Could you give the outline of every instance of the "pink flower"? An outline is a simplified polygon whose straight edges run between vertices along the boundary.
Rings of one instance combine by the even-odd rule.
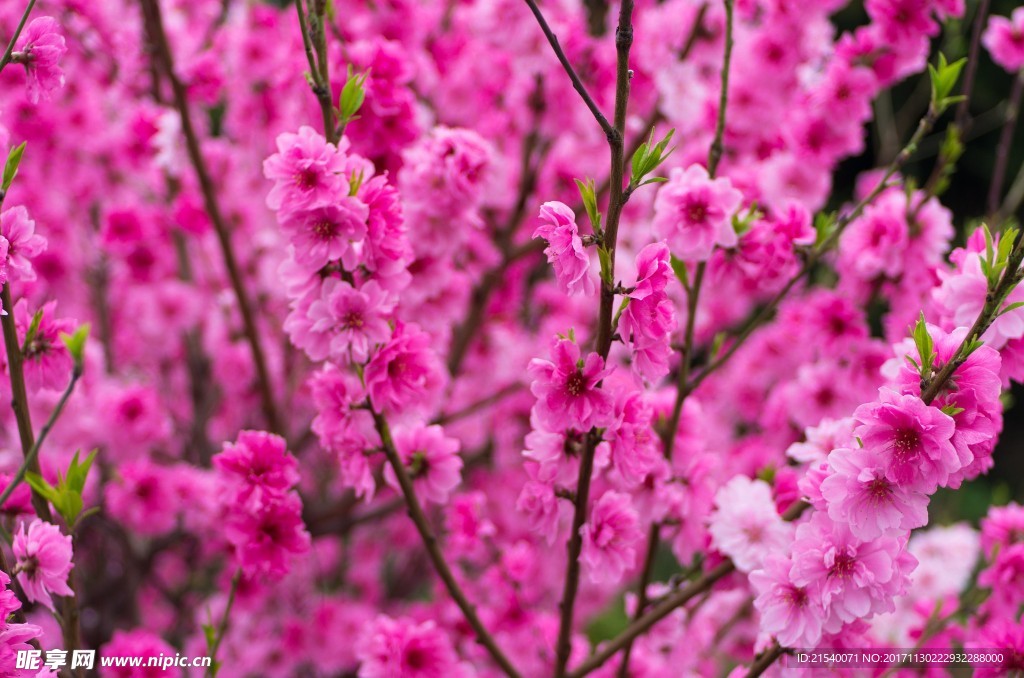
[[[824,513],[816,512],[808,522],[799,526],[791,550],[793,560],[792,581],[797,586],[811,589],[813,597],[821,600],[827,612],[824,630],[829,633],[837,633],[845,624],[895,609],[894,598],[903,594],[909,581],[908,576],[917,561],[904,550],[902,541],[893,538],[885,537],[866,542],[856,539],[844,523],[835,523]]]
[[[590,579],[598,583],[614,583],[620,580],[627,569],[634,567],[637,554],[637,547],[643,538],[638,515],[631,505],[629,495],[609,490],[592,507],[588,521],[581,528],[583,540],[581,560],[587,568]]]
[[[346,165],[343,153],[347,141],[342,141],[343,147],[339,150],[309,126],[302,126],[297,134],[283,132],[277,139],[278,152],[264,160],[264,176],[276,183],[265,199],[269,208],[286,212],[331,204],[341,199],[347,192],[347,178],[340,176]]]
[[[879,402],[859,406],[854,414],[859,423],[855,433],[863,442],[864,447],[880,455],[885,466],[885,477],[899,486],[930,494],[939,486],[946,484],[950,475],[960,469],[960,462],[951,440],[955,427],[953,419],[937,408],[926,405],[918,396],[899,394],[888,388],[879,389]]]
[[[310,332],[320,336],[329,351],[310,356],[316,359],[323,359],[328,355],[345,364],[351,359],[361,363],[366,361],[373,347],[388,340],[391,332],[388,318],[397,300],[381,288],[376,281],[370,280],[357,289],[347,282],[333,278],[324,281],[320,299],[313,301],[308,310],[308,316],[312,324]]]
[[[21,35],[16,46],[16,59],[25,65],[28,78],[28,93],[31,103],[37,103],[41,96],[48,99],[50,94],[64,86],[65,78],[59,62],[67,51],[64,37],[58,32],[59,26],[56,20],[48,16],[37,18],[30,22]]]
[[[142,535],[159,535],[168,533],[175,527],[181,507],[173,483],[169,467],[158,465],[143,457],[117,465],[117,479],[106,486],[105,491],[106,507],[111,516],[128,528]]]
[[[449,640],[432,620],[416,623],[407,618],[393,619],[381,614],[369,626],[358,642],[356,653],[361,664],[358,673],[361,678],[457,678],[462,675],[457,656]]]
[[[240,486],[238,501],[243,503],[251,496],[279,495],[287,492],[299,482],[298,466],[296,460],[287,450],[287,443],[282,437],[262,431],[242,430],[234,443],[225,443],[223,451],[213,457],[212,463],[224,476]]]
[[[75,594],[68,585],[68,577],[72,568],[72,541],[71,536],[63,534],[58,526],[34,518],[27,528],[23,522],[20,529],[14,536],[12,548],[16,562],[17,579],[29,600],[41,603],[53,612],[55,610],[51,594],[69,596]]]
[[[1009,72],[1015,73],[1024,67],[1024,7],[1017,7],[1012,13],[1010,18],[994,15],[990,17],[987,27],[982,37],[982,42],[988,50],[993,60]]]
[[[815,647],[821,638],[825,614],[824,608],[814,589],[798,586],[792,580],[792,562],[788,557],[772,554],[766,557],[761,569],[753,570],[748,577],[756,593],[754,605],[760,614],[760,622],[762,630],[776,637],[780,644],[786,647]]]
[[[29,281],[37,279],[30,260],[46,249],[47,243],[45,238],[35,233],[35,222],[30,218],[25,208],[21,206],[16,206],[0,213],[0,233],[7,241],[7,255],[6,262],[8,281]]]
[[[703,261],[708,259],[716,245],[728,248],[737,245],[737,236],[732,224],[732,216],[740,206],[743,197],[727,178],[710,179],[705,167],[693,165],[684,170],[677,168],[670,173],[669,181],[662,186],[655,199],[653,229],[656,237],[666,239],[673,255],[688,261]]]
[[[40,310],[42,316],[37,329],[30,342],[24,342],[35,315],[29,311],[26,299],[20,299],[15,306],[14,312],[19,338],[24,343],[23,364],[26,380],[31,388],[60,390],[66,387],[73,368],[73,359],[60,338],[61,333],[71,334],[77,325],[74,320],[56,317],[56,301],[47,302]]]
[[[927,524],[929,499],[926,495],[896,484],[886,477],[886,462],[879,452],[866,449],[840,449],[833,450],[828,458],[833,473],[822,481],[821,492],[828,505],[828,514],[833,521],[849,523],[850,530],[855,537],[867,541],[883,536],[897,536]]]
[[[166,672],[161,668],[145,668],[149,658],[158,658],[166,656],[174,656],[176,653],[174,648],[152,631],[140,628],[128,631],[122,630],[115,631],[110,641],[103,646],[99,654],[103,657],[140,657],[144,668],[132,667],[103,666],[98,660],[96,664],[101,667],[100,674],[103,678],[154,678]]]
[[[744,476],[736,476],[718,490],[715,496],[716,511],[711,514],[709,526],[713,546],[731,559],[739,571],[748,572],[760,566],[766,556],[772,552],[784,552],[791,542],[793,529],[777,513],[770,486],[762,480],[753,480]]]
[[[392,338],[375,353],[366,367],[365,376],[366,389],[373,405],[378,411],[387,410],[399,413],[413,407],[428,409],[433,403],[433,399],[441,391],[445,382],[444,373],[436,354],[431,348],[434,340],[415,325],[398,323]]]
[[[1024,627],[1019,620],[1009,617],[991,619],[978,631],[976,636],[965,643],[965,649],[971,650],[980,655],[986,652],[991,653],[994,648],[1001,657],[998,664],[994,665],[984,657],[978,657],[979,665],[975,666],[974,674],[975,678],[1004,678],[1018,674],[1024,670]]]
[[[347,270],[353,270],[359,263],[357,244],[366,237],[367,206],[355,198],[345,197],[337,199],[330,204],[304,209],[298,209],[285,213],[281,219],[281,227],[295,247],[295,259],[300,266],[311,273],[318,271],[332,262],[340,260]]]
[[[675,308],[664,290],[674,275],[671,266],[668,246],[662,242],[646,245],[637,256],[637,284],[629,295],[630,300],[620,320],[620,333],[633,350],[633,365],[635,372],[652,381],[659,379],[669,372],[668,359],[672,352],[670,344],[671,335],[676,327]]]
[[[1024,543],[1024,507],[1014,502],[1004,506],[990,508],[987,517],[981,521],[981,544],[983,552],[993,558],[997,549],[1001,550],[1015,544]]]
[[[544,203],[541,207],[540,214],[541,223],[533,233],[533,238],[541,237],[548,241],[548,246],[545,250],[548,262],[552,264],[556,278],[561,288],[566,294],[573,295],[593,296],[598,288],[590,273],[590,262],[579,235],[573,211],[563,203],[553,201]]]
[[[224,533],[229,543],[233,545],[237,562],[246,576],[265,575],[272,578],[281,577],[288,572],[288,562],[291,555],[304,553],[310,549],[310,534],[305,530],[301,515],[302,504],[295,491],[280,495],[265,495],[261,502],[249,502],[242,506],[232,504],[227,507],[228,515],[224,525]]]
[[[533,379],[530,390],[537,399],[537,414],[542,425],[554,432],[568,428],[586,431],[595,426],[603,426],[610,422],[613,402],[610,395],[597,385],[612,371],[604,369],[604,360],[596,353],[589,353],[585,359],[581,358],[579,346],[573,340],[561,339],[553,343],[551,353],[552,361],[535,358],[529,364],[528,372]]]
[[[528,523],[528,529],[542,538],[550,545],[555,541],[564,518],[568,513],[568,504],[561,501],[554,491],[554,487],[547,483],[530,480],[524,484],[516,503],[516,511],[523,515]]]
[[[424,500],[439,504],[446,503],[450,494],[460,483],[460,473],[463,463],[458,453],[460,446],[459,441],[446,436],[443,427],[436,425],[426,426],[419,425],[406,429],[397,429],[394,433],[394,446],[412,481],[418,496]],[[384,469],[385,479],[392,488],[401,490],[393,468],[389,465]]]

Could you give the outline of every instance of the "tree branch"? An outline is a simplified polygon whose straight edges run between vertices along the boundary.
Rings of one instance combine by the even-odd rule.
[[[199,183],[206,211],[212,222],[220,247],[225,266],[235,295],[243,322],[245,335],[249,344],[256,370],[263,411],[268,428],[275,433],[282,433],[283,429],[273,397],[273,389],[251,302],[248,296],[232,243],[230,229],[221,211],[214,185],[203,157],[198,135],[193,125],[187,94],[175,71],[173,57],[164,28],[157,0],[141,0],[150,38],[154,41],[156,54],[172,90],[175,106],[179,114],[188,154]]]
[[[36,4],[36,0],[30,0],[3,54],[0,58],[0,73],[10,63],[13,57],[14,47],[24,28],[30,15],[32,10]]]

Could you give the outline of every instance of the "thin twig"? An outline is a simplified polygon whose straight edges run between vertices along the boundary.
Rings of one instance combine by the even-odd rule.
[[[461,611],[480,642],[505,674],[511,678],[518,678],[519,674],[480,619],[474,607],[469,601],[455,577],[446,559],[419,500],[416,495],[411,479],[396,450],[386,418],[381,413],[371,409],[377,431],[380,437],[384,453],[399,483],[409,514],[419,533],[433,565],[449,594]]]
[[[616,130],[601,111],[572,66],[559,43],[558,39],[551,29],[539,8],[534,0],[525,0],[536,19],[563,68],[568,75],[574,87],[595,118],[609,140],[615,136]]]
[[[706,269],[706,262],[702,261],[696,267],[693,281],[687,290],[687,319],[684,335],[684,341],[678,374],[677,390],[671,418],[663,440],[664,458],[671,460],[685,400],[690,392],[686,388],[690,376],[695,345],[695,333],[698,304]],[[724,56],[720,76],[720,98],[715,133],[708,152],[707,168],[710,178],[715,176],[723,151],[733,39],[733,0],[724,0],[726,16]],[[637,590],[637,607],[634,618],[640,618],[647,605],[647,587],[653,575],[654,562],[659,548],[661,526],[653,522],[648,535],[648,545]],[[618,674],[619,678],[628,678],[632,645],[631,641],[626,644]],[[691,48],[706,9],[706,4],[700,9],[686,52]]]
[[[212,223],[219,242],[223,260],[236,298],[257,373],[257,377],[263,412],[268,428],[275,433],[282,433],[283,429],[274,400],[273,389],[253,310],[231,240],[231,233],[220,207],[215,186],[207,168],[201,149],[198,135],[193,125],[186,91],[175,71],[173,56],[168,41],[157,0],[141,0],[151,38],[167,79],[171,86],[175,105],[179,115],[189,157],[197,177],[207,213]]]
[[[634,5],[632,0],[622,0],[615,36],[617,59],[614,128],[607,136],[610,149],[610,191],[607,217],[600,244],[606,253],[609,264],[607,275],[602,275],[597,340],[597,353],[606,361],[609,354],[613,332],[613,312],[615,303],[614,266],[619,222],[626,198],[623,185],[624,173],[624,135],[628,100],[632,73],[629,68],[629,55],[633,40],[632,16]],[[588,434],[582,455],[574,500],[574,511],[568,547],[568,561],[560,606],[560,620],[556,651],[555,677],[565,676],[570,656],[575,604],[580,574],[579,558],[582,548],[582,528],[587,515],[590,486],[596,448],[602,437],[598,430],[592,429]],[[526,0],[534,7],[532,0]]]
[[[214,678],[217,674],[220,664],[217,659],[217,653],[227,632],[230,619],[230,615],[236,596],[242,573],[240,569],[235,572],[232,578],[227,603],[220,622],[216,630],[215,636],[209,650],[211,660],[211,664],[207,669],[206,674],[207,678]]]
[[[0,57],[0,73],[10,63],[13,57],[14,47],[26,24],[32,10],[36,4],[36,0],[30,0],[12,36],[2,57]]]
[[[758,656],[747,674],[747,678],[756,678],[761,675],[778,659],[787,651],[776,642],[773,645]]]
[[[1001,191],[1005,180],[1011,148],[1017,123],[1022,97],[1024,93],[1024,73],[1019,73],[1015,79],[1007,104],[1005,119],[996,150],[996,157],[987,200],[987,214],[994,215],[998,212]]]

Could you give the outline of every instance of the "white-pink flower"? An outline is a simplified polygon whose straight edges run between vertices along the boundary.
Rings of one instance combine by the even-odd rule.
[[[75,595],[67,582],[72,567],[72,541],[71,536],[63,534],[58,526],[35,518],[27,527],[22,523],[20,529],[14,536],[12,547],[16,562],[17,579],[29,600],[40,603],[54,612],[52,594],[67,596]]]
[[[629,495],[609,490],[594,504],[589,519],[582,527],[583,545],[581,557],[591,580],[598,583],[614,583],[620,580],[626,571],[635,565],[638,545],[643,538],[637,513],[631,505]]]
[[[776,509],[770,487],[763,480],[753,480],[744,476],[737,476],[720,488],[715,496],[716,509],[710,517],[709,529],[714,547],[731,558],[739,571],[748,572],[760,566],[764,559],[770,552],[784,552],[792,539],[792,526],[782,520]]]

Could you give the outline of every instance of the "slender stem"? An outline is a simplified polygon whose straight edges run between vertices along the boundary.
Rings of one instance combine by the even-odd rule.
[[[76,367],[73,371],[70,381],[40,432],[31,449],[5,489],[0,495],[0,508],[4,505],[14,491],[22,481],[29,470],[38,469],[38,456],[43,443],[62,412],[76,385],[81,376],[81,370]]]
[[[747,674],[747,678],[755,678],[763,674],[768,668],[787,651],[776,642],[768,649],[758,656]]]
[[[31,453],[35,449],[34,432],[28,405],[28,401],[23,369],[23,359],[17,335],[17,330],[13,314],[13,303],[9,285],[4,283],[0,296],[0,303],[7,313],[0,318],[2,325],[12,391],[12,404],[18,428],[23,455],[28,464],[27,469],[40,474],[39,458]],[[33,507],[40,518],[52,523],[52,516],[46,499],[33,490],[31,497]]]
[[[965,134],[971,123],[969,116],[969,105],[978,66],[981,42],[981,38],[989,8],[990,0],[980,0],[973,22],[971,41],[965,68],[962,93],[965,98],[959,102],[956,110],[954,123],[961,134]]]
[[[207,678],[214,678],[217,674],[219,668],[219,664],[217,660],[217,653],[227,632],[230,618],[230,614],[233,607],[242,573],[240,569],[235,572],[232,578],[228,598],[225,609],[220,622],[216,630],[216,634],[209,650],[212,665],[208,667],[206,673]]]
[[[671,419],[663,440],[664,457],[671,460],[685,400],[690,392],[686,388],[691,373],[695,339],[696,319],[700,295],[706,270],[706,262],[701,261],[696,268],[693,282],[687,291],[687,320],[679,369],[676,395]],[[715,177],[724,149],[724,139],[728,99],[728,91],[733,43],[733,27],[734,23],[733,0],[724,0],[726,16],[724,55],[720,76],[720,98],[715,133],[709,148],[707,166],[709,177]],[[637,607],[633,619],[641,617],[647,606],[647,589],[653,575],[652,571],[659,547],[661,525],[653,522],[648,535],[648,545],[637,590]],[[628,678],[632,644],[630,640],[625,646],[618,674],[619,678]],[[686,49],[691,47],[706,8],[706,3],[701,9]]]
[[[474,631],[479,641],[506,675],[512,678],[518,678],[519,674],[480,619],[474,607],[469,601],[458,582],[446,559],[419,500],[416,495],[412,481],[396,450],[387,421],[383,414],[371,409],[377,431],[380,437],[384,453],[398,480],[409,514],[419,533],[434,567],[448,592],[462,612],[467,621]]]
[[[36,0],[30,0],[3,54],[0,58],[0,72],[11,62],[13,55],[15,45],[25,26],[32,10],[36,4]]]
[[[222,213],[213,181],[208,170],[202,153],[198,135],[193,124],[186,90],[175,72],[173,56],[168,41],[157,0],[141,0],[142,5],[156,53],[172,90],[175,106],[178,111],[189,157],[197,176],[206,209],[218,239],[225,266],[236,298],[257,373],[258,384],[264,416],[269,429],[277,434],[283,431],[274,400],[273,389],[252,305],[247,292],[232,243],[230,228]]]
[[[601,111],[572,66],[559,43],[558,39],[551,29],[539,8],[534,0],[525,0],[541,28],[559,61],[568,75],[574,87],[610,141],[615,136],[616,131]]]
[[[998,212],[1000,196],[1005,179],[1011,149],[1024,90],[1024,71],[1015,78],[1007,106],[1005,120],[996,149],[997,153],[987,200],[987,214],[994,215]]]
[[[623,185],[624,173],[624,135],[631,74],[629,67],[629,54],[633,41],[632,15],[634,6],[633,0],[622,0],[615,36],[617,56],[614,128],[607,134],[610,150],[610,192],[607,218],[601,244],[610,262],[607,277],[602,276],[597,341],[597,352],[606,361],[611,347],[613,327],[612,323],[615,300],[614,273],[615,254],[620,217],[626,198]],[[556,650],[555,677],[565,676],[571,652],[571,642],[576,599],[580,574],[579,558],[582,548],[582,528],[586,518],[596,448],[601,439],[601,433],[593,428],[588,434],[582,455],[574,502],[574,512],[568,548],[568,561],[560,606],[560,622]],[[526,0],[534,7],[532,0]]]
[[[316,53],[316,69],[314,77],[314,91],[320,104],[326,139],[332,143],[337,143],[339,138],[336,122],[330,83],[325,24],[327,0],[310,0],[312,4],[309,16],[308,36],[304,35],[304,39],[309,38]]]

